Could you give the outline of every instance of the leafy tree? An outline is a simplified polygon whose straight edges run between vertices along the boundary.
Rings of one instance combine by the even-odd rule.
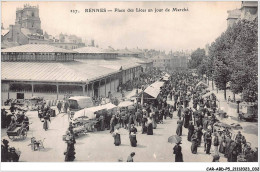
[[[218,38],[216,40],[211,46],[211,47],[209,50],[209,54],[211,59],[213,59],[214,70],[213,77],[216,85],[220,90],[224,90],[224,97],[226,100],[226,86],[227,84],[230,80],[230,76],[231,72],[229,67],[230,47],[230,43],[228,40],[231,38],[225,32]]]
[[[240,21],[234,26],[233,31],[239,31],[238,35],[234,43],[232,51],[231,62],[232,71],[231,80],[231,90],[235,93],[243,93],[243,97],[245,101],[257,101],[257,91],[258,93],[257,84],[257,68],[258,70],[257,61],[258,61],[257,54],[258,46],[257,48],[258,40],[257,42],[258,36],[258,29],[257,25],[258,25],[257,19],[253,20],[254,21],[242,20]]]
[[[246,101],[257,101],[258,89],[258,55],[258,24],[257,19],[250,21],[246,20],[242,20],[238,22],[232,27],[228,28],[223,34],[212,43],[209,49],[209,55],[206,60],[207,64],[207,68],[206,72],[209,76],[213,74],[213,77],[216,85],[220,90],[224,90],[224,96],[226,100],[226,86],[229,81],[231,81],[230,87],[233,93],[243,93],[243,99]]]
[[[191,56],[191,60],[189,61],[188,66],[189,68],[194,69],[198,68],[202,62],[206,57],[205,54],[205,50],[203,49],[198,48],[198,49],[193,52],[192,52]]]

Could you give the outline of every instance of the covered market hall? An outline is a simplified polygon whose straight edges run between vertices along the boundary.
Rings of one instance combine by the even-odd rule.
[[[4,49],[2,51],[2,64],[1,73],[2,91],[1,95],[3,100],[12,98],[17,100],[17,94],[22,95],[24,99],[28,99],[34,96],[39,97],[44,97],[47,99],[63,99],[66,94],[77,96],[83,95],[87,96],[96,96],[107,97],[109,92],[113,93],[118,91],[118,87],[121,82],[123,84],[140,76],[142,60],[134,57],[115,57],[108,59],[104,54],[104,59],[76,59],[75,56],[80,52],[72,51],[48,45],[36,44],[28,44],[20,46]],[[108,53],[108,57],[111,57],[111,53]]]

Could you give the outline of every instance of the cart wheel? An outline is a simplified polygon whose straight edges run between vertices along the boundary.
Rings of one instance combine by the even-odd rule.
[[[8,136],[9,139],[13,141],[15,140],[15,136]]]
[[[27,135],[27,130],[25,129],[24,128],[21,132],[20,137],[22,140],[26,139]]]

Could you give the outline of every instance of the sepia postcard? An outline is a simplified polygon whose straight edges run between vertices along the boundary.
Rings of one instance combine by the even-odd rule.
[[[1,1],[1,162],[6,167],[18,161],[16,170],[22,162],[34,163],[51,162],[72,162],[71,167],[77,162],[91,163],[96,162],[115,162],[120,166],[126,162],[170,162],[168,169],[174,171],[188,162],[197,162],[183,168],[183,170],[195,170],[220,171],[258,171],[258,24],[258,1],[139,1],[126,2],[122,1],[105,2],[85,1]]]

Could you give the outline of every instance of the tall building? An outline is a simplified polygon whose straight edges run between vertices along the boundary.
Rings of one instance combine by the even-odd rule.
[[[242,1],[241,10],[241,19],[254,20],[258,15],[258,1]]]
[[[240,17],[241,15],[241,10],[239,9],[233,9],[235,10],[231,10],[227,11],[228,15],[227,21],[227,25],[228,27],[232,27]]]
[[[15,22],[16,26],[17,24],[21,25],[21,29],[22,28],[28,29],[31,33],[37,33],[41,35],[43,34],[43,32],[41,28],[41,21],[39,15],[39,8],[35,6],[31,6],[27,4],[23,6],[25,7],[23,8],[17,8],[16,13],[16,18]]]
[[[258,16],[258,1],[242,1],[240,9],[236,9],[227,11],[228,15],[227,20],[227,25],[228,27],[232,27],[234,24],[235,23],[241,19],[244,19],[252,21],[253,20]]]
[[[47,32],[42,33],[44,32],[43,31],[41,27],[41,22],[39,14],[39,7],[37,6],[31,6],[27,4],[25,4],[23,8],[17,8],[16,11],[16,16],[15,23],[14,25],[10,25],[8,30],[2,30],[1,37],[1,48],[7,48],[13,46],[29,44],[50,44],[57,47],[67,49],[74,49],[79,48],[85,46],[85,44],[81,42],[83,40],[75,35],[60,34],[57,38],[47,34]]]
[[[11,43],[17,43],[18,45],[31,44],[41,44],[48,43],[48,42],[44,37],[43,32],[41,28],[41,23],[39,15],[39,8],[36,6],[31,6],[27,4],[23,6],[25,7],[23,8],[17,8],[16,11],[16,16],[15,25],[10,25],[9,28],[8,32],[6,32],[3,36],[3,40],[4,44]]]

